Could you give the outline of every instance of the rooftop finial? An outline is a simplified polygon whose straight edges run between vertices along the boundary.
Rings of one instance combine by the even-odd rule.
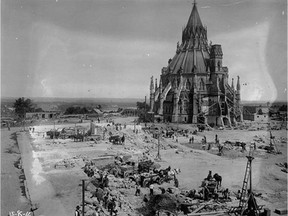
[[[196,5],[197,4],[196,0],[194,0],[193,5]]]

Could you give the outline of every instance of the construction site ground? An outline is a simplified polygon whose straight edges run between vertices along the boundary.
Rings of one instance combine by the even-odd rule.
[[[16,133],[21,155],[21,165],[25,172],[27,194],[36,210],[34,215],[73,215],[76,206],[81,204],[82,196],[81,179],[89,179],[83,171],[85,162],[104,156],[108,157],[123,154],[129,154],[136,158],[145,152],[152,159],[156,158],[158,150],[158,140],[153,138],[151,133],[139,129],[137,135],[134,130],[134,118],[115,118],[113,122],[127,125],[126,129],[119,130],[111,129],[112,134],[126,135],[125,145],[115,145],[109,142],[108,137],[104,140],[94,141],[75,142],[71,139],[51,139],[44,134],[51,129],[73,128],[76,124],[50,124],[34,126],[34,131],[27,128]],[[248,151],[241,152],[241,147],[225,144],[222,156],[217,155],[218,149],[214,143],[216,133],[221,143],[228,141],[232,143],[239,142],[246,142],[248,147],[251,142],[255,142],[257,147],[254,153],[255,158],[252,165],[253,179],[253,192],[260,195],[256,197],[258,204],[266,205],[271,211],[271,215],[275,215],[274,210],[278,208],[287,208],[287,173],[283,172],[277,164],[287,162],[287,130],[272,131],[277,147],[283,154],[269,154],[263,149],[257,148],[262,145],[268,146],[270,142],[270,133],[266,130],[221,130],[211,129],[196,134],[188,133],[189,136],[180,136],[172,138],[160,138],[160,152],[161,160],[157,162],[164,168],[170,166],[174,168],[180,168],[181,172],[177,176],[179,183],[178,191],[185,190],[198,189],[209,170],[222,176],[222,187],[227,188],[231,191],[232,204],[239,204],[232,192],[237,192],[242,187]],[[138,210],[144,205],[143,198],[144,194],[148,194],[149,188],[141,188],[141,196],[135,196],[135,187],[131,185],[117,189],[125,199],[129,208],[119,212],[119,215],[142,215]],[[192,131],[196,128],[188,124],[157,124],[158,129],[169,127]],[[155,193],[161,193],[158,187],[173,187],[173,182],[155,186]],[[205,135],[207,143],[211,143],[211,150],[204,150],[202,140]],[[89,128],[90,122],[77,123],[77,126]],[[194,139],[193,144],[188,141],[193,135]],[[150,122],[147,127],[151,126]]]

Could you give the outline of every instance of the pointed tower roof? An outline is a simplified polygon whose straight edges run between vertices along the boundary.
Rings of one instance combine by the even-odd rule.
[[[196,28],[194,27],[199,26],[203,27],[199,14],[197,8],[196,4],[197,4],[195,0],[193,4],[193,8],[192,10],[188,21],[187,24],[186,28]]]
[[[182,32],[182,41],[181,45],[177,45],[176,53],[172,60],[173,61],[169,61],[169,67],[168,73],[178,74],[180,72],[185,74],[188,73],[204,73],[208,72],[208,65],[207,61],[210,57],[209,53],[209,49],[207,37],[207,30],[202,24],[197,8],[196,2],[195,1],[186,26]]]
[[[202,22],[199,15],[196,2],[194,1],[193,7],[186,26],[182,32],[182,44],[189,41],[192,42],[193,46],[198,47],[200,46],[198,45],[207,45],[207,30],[202,24]]]

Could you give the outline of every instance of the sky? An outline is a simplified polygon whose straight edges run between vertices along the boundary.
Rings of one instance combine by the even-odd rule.
[[[140,98],[149,97],[150,76],[159,79],[162,67],[167,67],[168,59],[175,55],[177,41],[181,41],[181,33],[187,22],[193,6],[193,0],[77,0],[2,0],[1,11],[2,36],[1,51],[1,97],[64,97],[77,98],[81,97],[90,98]],[[241,99],[248,101],[264,101],[287,100],[287,0],[197,0],[198,11],[203,24],[208,28],[208,40],[215,44],[221,44],[223,52],[223,65],[229,68],[229,83],[239,75],[241,83]]]

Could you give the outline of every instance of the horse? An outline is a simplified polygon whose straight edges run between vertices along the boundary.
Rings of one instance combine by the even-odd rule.
[[[215,173],[213,176],[214,179],[216,180],[217,186],[216,186],[218,190],[219,185],[221,187],[222,182],[222,178],[219,174],[218,176],[218,173]]]

